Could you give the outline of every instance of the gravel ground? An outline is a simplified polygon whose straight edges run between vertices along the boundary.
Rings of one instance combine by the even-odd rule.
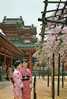
[[[40,78],[41,79],[37,78],[36,83],[36,94],[37,98],[35,99],[52,99],[51,95],[52,97],[51,90],[51,84],[50,82],[50,87],[47,87],[47,77],[46,79]],[[2,82],[0,82],[0,99],[13,99],[12,86],[10,82],[6,81]],[[61,96],[57,97],[57,81],[56,79],[55,86],[55,92],[56,92],[55,96],[56,94],[55,99],[67,99],[67,79],[65,79],[64,88],[62,88],[64,89],[60,88],[60,95]],[[31,99],[33,99],[33,88],[32,90],[32,94],[31,97],[32,95]],[[50,81],[51,81],[51,80],[50,79]],[[61,85],[60,84],[60,86],[61,86]]]
[[[6,81],[2,82],[0,82],[0,99],[13,99],[13,97],[12,88],[10,87],[12,87],[10,82]]]

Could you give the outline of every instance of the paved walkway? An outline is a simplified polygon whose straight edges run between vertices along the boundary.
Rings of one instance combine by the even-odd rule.
[[[36,84],[37,86],[36,87],[36,91],[37,99],[52,99],[51,96],[52,96],[51,91],[51,83],[49,88],[48,86],[47,88],[47,77],[46,79],[40,78],[41,79],[37,78]],[[0,99],[13,99],[13,97],[12,88],[10,87],[12,87],[10,82],[6,81],[2,82],[0,82]],[[57,97],[54,99],[67,99],[67,80],[65,80],[65,85],[63,89],[61,87],[60,91],[61,89],[60,96],[59,97],[55,96]],[[57,91],[57,82],[55,82],[55,86],[56,90],[55,89],[56,93],[57,96],[57,92],[56,89]],[[32,92],[32,98],[30,99],[33,99],[33,89]]]
[[[0,82],[0,99],[13,99],[13,97],[12,88],[10,87],[12,87],[10,82],[6,81],[2,81],[4,82]]]
[[[41,79],[37,78],[37,80],[36,84],[37,86],[36,87],[37,91],[36,89],[37,99],[52,99],[52,96],[51,89],[52,91],[51,82],[49,88],[48,86],[47,88],[47,77],[46,79],[40,78]],[[56,77],[55,86],[55,99],[67,99],[67,78],[65,79],[64,88],[62,88],[61,83],[61,79],[60,82],[60,96],[58,98],[57,93],[57,79]],[[49,80],[51,81],[51,79]]]

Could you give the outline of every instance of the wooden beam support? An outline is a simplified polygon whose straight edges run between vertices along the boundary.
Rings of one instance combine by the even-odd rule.
[[[60,1],[62,2],[58,1],[47,1],[48,4],[49,3],[53,4],[58,3],[62,3],[63,4],[67,2],[65,1]],[[46,1],[42,1],[45,3]]]

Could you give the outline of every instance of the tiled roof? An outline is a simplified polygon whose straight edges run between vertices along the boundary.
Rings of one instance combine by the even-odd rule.
[[[19,29],[20,31],[26,33],[24,34],[31,33],[36,35],[37,33],[36,27],[33,25],[24,25],[24,22],[21,16],[18,18],[8,18],[5,16],[2,23],[0,23],[0,26],[3,30],[4,26],[6,28],[12,29],[11,28],[15,30],[16,29]],[[2,27],[3,25],[3,29]],[[17,28],[17,27],[18,27],[19,28]]]
[[[24,21],[23,21],[22,17],[16,18],[10,18],[4,17],[3,22],[3,23],[8,24],[15,24],[19,23],[23,25],[24,25]]]

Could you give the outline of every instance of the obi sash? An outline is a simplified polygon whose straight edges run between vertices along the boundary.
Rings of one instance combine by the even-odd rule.
[[[22,76],[22,81],[29,80],[30,78],[30,76],[26,75],[24,76]]]

